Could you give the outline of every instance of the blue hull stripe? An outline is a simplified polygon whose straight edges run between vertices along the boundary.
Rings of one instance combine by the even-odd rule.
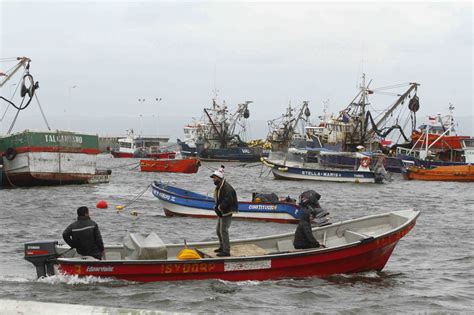
[[[210,197],[199,194],[175,187],[156,182],[152,186],[152,191],[154,196],[161,200],[188,208],[197,208],[203,210],[208,210],[214,212],[214,199]],[[279,203],[263,203],[243,202],[239,202],[239,212],[248,213],[286,213],[297,219],[301,216],[300,208],[297,204],[283,202]]]

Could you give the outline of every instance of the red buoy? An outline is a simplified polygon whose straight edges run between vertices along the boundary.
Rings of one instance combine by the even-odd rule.
[[[96,207],[100,209],[104,209],[108,208],[108,204],[105,200],[101,200],[97,202]]]

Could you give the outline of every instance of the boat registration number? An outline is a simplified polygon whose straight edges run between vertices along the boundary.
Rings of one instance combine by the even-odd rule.
[[[175,196],[173,196],[160,192],[159,194],[159,198],[160,197],[163,199],[170,201],[175,201]]]
[[[267,259],[267,260],[252,261],[244,262],[225,262],[224,265],[224,271],[233,271],[248,270],[269,269],[271,268],[271,260]]]

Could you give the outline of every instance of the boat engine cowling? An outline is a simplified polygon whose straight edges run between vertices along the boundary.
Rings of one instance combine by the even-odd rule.
[[[54,275],[54,262],[58,256],[56,248],[58,241],[52,240],[42,240],[40,241],[34,241],[25,243],[24,254],[24,259],[32,263],[36,268],[38,278],[48,276]]]

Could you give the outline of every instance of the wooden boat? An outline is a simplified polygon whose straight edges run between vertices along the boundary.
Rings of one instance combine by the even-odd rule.
[[[196,173],[201,165],[200,160],[195,158],[186,158],[184,159],[166,159],[140,160],[140,170],[143,172],[163,172],[186,173]]]
[[[187,216],[201,218],[215,218],[214,205],[214,198],[157,182],[153,182],[152,187],[153,195],[159,199],[167,216]],[[247,202],[239,201],[239,212],[232,216],[237,219],[260,220],[281,223],[298,223],[302,213],[299,206],[294,202],[281,201],[276,203],[262,202]]]
[[[345,152],[324,152],[324,154],[349,154],[352,156],[357,156],[356,163],[351,169],[336,167],[327,167],[319,163],[308,163],[304,162],[304,157],[299,157],[295,154],[290,153],[272,152],[268,158],[261,157],[261,162],[266,166],[270,168],[275,178],[280,179],[303,180],[310,180],[359,183],[383,183],[385,169],[383,167],[383,162],[378,164],[378,170],[377,167],[372,167],[370,157],[359,154],[361,153]],[[283,154],[283,157],[274,158]]]
[[[457,165],[455,166],[439,166],[434,168],[428,169],[423,168],[416,166],[409,166],[403,174],[404,178],[409,179],[432,181],[450,181],[469,182],[474,181],[474,165]]]
[[[322,227],[313,228],[313,234],[325,247],[302,250],[297,250],[292,247],[293,233],[282,234],[251,239],[231,241],[231,256],[224,258],[216,257],[213,251],[218,246],[217,242],[192,243],[187,245],[198,256],[193,260],[178,259],[186,248],[184,244],[164,244],[155,233],[145,235],[137,234],[129,234],[121,245],[105,246],[105,259],[99,260],[89,257],[78,256],[75,251],[54,241],[45,241],[29,242],[25,244],[25,259],[35,264],[38,276],[52,275],[56,272],[82,277],[90,276],[101,277],[109,277],[126,280],[145,282],[220,279],[230,281],[264,280],[286,278],[321,277],[344,273],[354,273],[374,270],[379,271],[383,269],[399,240],[413,228],[420,213],[414,210],[402,210],[344,221]]]

